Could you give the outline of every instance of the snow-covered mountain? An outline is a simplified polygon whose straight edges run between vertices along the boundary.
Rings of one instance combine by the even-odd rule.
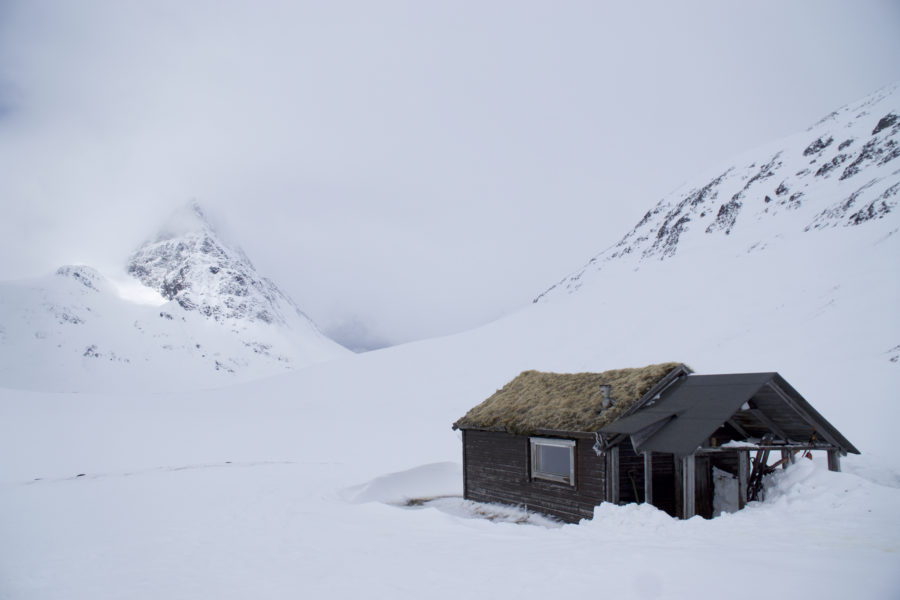
[[[279,373],[350,353],[324,335],[272,281],[261,277],[241,250],[225,244],[195,203],[173,216],[154,239],[142,245],[128,260],[127,271],[145,286],[144,296],[157,299],[152,303],[137,302],[122,296],[119,282],[112,282],[93,268],[81,265],[60,267],[53,276],[25,281],[0,283],[0,384],[6,387],[51,390],[76,390],[120,388],[138,384],[153,389],[216,386]]]
[[[732,253],[764,251],[767,246],[795,239],[803,245],[803,236],[813,237],[819,229],[859,227],[888,217],[895,226],[900,222],[897,207],[900,196],[900,108],[900,83],[884,88],[861,101],[836,110],[803,132],[754,150],[718,166],[661,199],[621,241],[597,255],[584,266],[540,295],[535,301],[563,292],[575,292],[611,263],[625,263],[637,268],[651,261],[667,260],[688,248]]]
[[[627,598],[686,598],[726,586],[734,599],[758,599],[759,587],[745,584],[749,565],[759,568],[781,593],[829,598],[898,598],[897,558],[900,546],[900,458],[894,440],[900,385],[900,224],[892,195],[880,199],[897,181],[893,125],[871,133],[897,113],[886,96],[861,108],[846,109],[793,141],[735,160],[663,201],[633,233],[536,304],[476,330],[324,362],[288,374],[213,390],[176,390],[151,394],[138,382],[113,394],[34,393],[0,388],[0,514],[15,516],[0,520],[0,594],[14,598],[266,598],[327,597],[456,598],[477,589],[484,596],[536,598],[604,592]],[[768,500],[711,520],[677,521],[647,505],[600,506],[591,522],[549,529],[519,510],[462,501],[461,445],[450,424],[524,369],[581,372],[669,361],[684,361],[697,372],[778,371],[863,453],[843,460],[843,473],[828,472],[822,462],[802,460],[768,479]],[[164,373],[158,362],[205,374],[213,357],[196,360],[205,350],[226,357],[244,345],[228,326],[272,325],[254,315],[287,311],[264,303],[264,286],[241,308],[242,295],[210,291],[235,282],[208,277],[237,267],[212,250],[178,259],[180,234],[154,241],[134,256],[143,277],[171,299],[164,307],[133,306],[126,312],[104,278],[86,268],[65,268],[47,281],[3,287],[4,383],[12,376],[6,358],[25,370],[52,356],[57,343],[84,353],[82,369],[132,357],[97,342],[96,328],[138,329],[157,346],[133,372]],[[163,348],[174,326],[206,331],[203,349]],[[881,158],[862,158],[858,170],[840,178],[873,139]],[[814,174],[855,145],[855,154],[836,169]],[[688,199],[725,173],[693,206]],[[850,218],[872,204],[873,219]],[[752,178],[780,152],[764,177]],[[34,347],[32,358],[10,355]]]
[[[192,203],[182,211],[172,216],[154,240],[147,242],[134,252],[128,261],[127,272],[168,300],[174,301],[186,311],[197,311],[209,318],[232,327],[243,327],[250,323],[267,323],[302,331],[312,327],[311,320],[270,280],[259,276],[250,261],[241,249],[226,246],[197,203]]]

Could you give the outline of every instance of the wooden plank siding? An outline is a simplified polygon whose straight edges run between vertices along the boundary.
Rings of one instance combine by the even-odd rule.
[[[567,522],[573,522],[592,517],[594,507],[607,499],[607,459],[593,451],[593,440],[582,438],[575,439],[575,485],[531,478],[530,469],[530,436],[468,429],[463,431],[464,497],[473,501],[510,504],[553,516]],[[652,470],[653,505],[673,516],[681,516],[683,508],[682,460],[669,453],[653,453]],[[712,466],[738,474],[738,452],[713,456],[697,456],[695,466],[695,512],[705,518],[711,518],[713,493]],[[645,501],[644,455],[635,453],[631,443],[618,444],[618,475],[619,504]]]
[[[695,461],[695,514],[710,520],[713,516],[713,505],[714,485],[712,475],[712,468],[709,456],[696,456]]]
[[[669,453],[660,453],[654,452],[652,463],[653,505],[673,516],[677,515],[676,498],[675,467],[675,457]]]
[[[521,436],[504,433],[475,430],[463,430],[464,458],[464,492],[467,499],[482,502],[495,502],[517,505],[570,522],[592,517],[594,507],[606,499],[605,460],[593,450],[593,440],[577,438],[575,448],[575,485],[530,478],[530,447],[529,436]]]
[[[630,442],[626,441],[618,445],[619,451],[619,503],[644,502],[644,460],[642,455],[636,454]]]

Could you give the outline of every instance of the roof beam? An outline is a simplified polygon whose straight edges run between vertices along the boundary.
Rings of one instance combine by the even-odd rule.
[[[713,454],[731,452],[745,453],[760,450],[783,450],[804,451],[808,450],[829,451],[834,450],[833,446],[829,444],[820,444],[792,443],[782,444],[767,442],[769,443],[762,443],[733,446],[704,447],[696,450],[696,454]]]
[[[832,436],[815,422],[794,400],[777,385],[770,381],[767,385],[791,408],[811,427],[816,435],[820,435],[831,444],[845,452],[845,448]]]
[[[776,423],[758,408],[752,408],[743,412],[751,413],[757,420],[771,431],[775,435],[785,441],[789,441],[786,434]]]
[[[745,430],[738,424],[734,418],[732,418],[727,421],[727,424],[733,428],[738,433],[746,438],[750,438],[751,437],[746,430]]]

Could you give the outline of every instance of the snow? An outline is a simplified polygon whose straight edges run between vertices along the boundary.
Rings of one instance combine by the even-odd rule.
[[[168,302],[158,291],[143,285],[138,281],[120,274],[111,275],[103,274],[106,278],[113,286],[120,298],[129,302],[141,305],[146,305],[157,307],[164,305]]]
[[[720,515],[724,513],[731,513],[739,510],[739,489],[737,479],[732,474],[717,468],[713,467],[712,471],[714,496],[713,494],[713,515]]]
[[[721,445],[721,447],[726,448],[754,448],[757,446],[757,442],[745,441],[737,440],[733,440]]]
[[[593,521],[554,527],[545,522],[515,523],[515,515],[489,521],[452,498],[415,508],[402,508],[403,499],[459,494],[458,443],[438,405],[390,429],[362,415],[340,425],[322,416],[344,416],[339,407],[322,405],[335,399],[300,376],[292,375],[256,389],[252,386],[188,395],[134,395],[127,397],[6,392],[2,404],[2,451],[0,579],[5,598],[244,598],[337,597],[453,598],[474,590],[477,595],[534,598],[602,589],[625,597],[678,598],[695,595],[702,589],[729,589],[734,598],[758,598],[759,592],[750,573],[764,572],[762,585],[790,594],[839,597],[891,598],[900,588],[896,557],[900,547],[899,488],[849,473],[829,473],[821,462],[803,461],[771,477],[767,501],[707,522],[698,517],[682,523],[649,506],[598,506]],[[431,447],[406,429],[428,414],[419,424],[437,439]],[[398,415],[411,407],[381,396],[385,408]],[[433,461],[440,453],[457,461]],[[844,459],[848,466],[866,459]]]
[[[224,245],[196,205],[190,205],[165,226],[160,239],[142,245],[132,257],[131,267],[146,283],[122,271],[109,278],[87,265],[61,266],[53,276],[14,282],[0,282],[0,380],[7,387],[51,391],[84,391],[144,389],[162,390],[221,386],[280,373],[351,353],[325,336],[274,283],[260,276],[240,249]],[[178,292],[165,299],[160,292],[166,286]]]
[[[567,353],[566,345],[545,334],[540,343],[520,344],[508,335],[517,330],[525,339],[545,330],[537,316],[551,320],[545,306],[479,331],[314,365],[300,372],[212,391],[73,395],[6,390],[0,395],[0,581],[7,598],[458,597],[476,590],[478,595],[535,598],[601,589],[624,597],[678,598],[697,594],[701,589],[730,589],[733,598],[758,598],[752,572],[786,594],[892,598],[900,591],[900,480],[896,455],[884,457],[868,451],[879,424],[845,433],[865,454],[844,459],[845,473],[829,473],[821,462],[804,461],[771,476],[766,502],[711,520],[678,521],[648,506],[598,506],[594,521],[555,527],[508,509],[469,506],[458,497],[461,488],[459,434],[450,430],[450,423],[526,363],[577,367],[586,341]],[[844,416],[835,417],[843,397],[814,396],[797,386],[839,428],[846,429]],[[700,353],[705,340],[685,351],[692,363],[732,350],[727,344]],[[439,498],[420,507],[403,507],[409,500]],[[590,356],[597,357],[614,338],[596,344]],[[866,412],[862,394],[855,410]],[[531,335],[524,335],[523,324],[532,323]]]
[[[539,299],[566,291],[571,293],[595,279],[610,265],[636,268],[656,260],[665,260],[680,254],[707,250],[713,238],[720,249],[732,252],[738,257],[797,240],[805,234],[821,229],[854,227],[895,214],[900,188],[900,165],[895,161],[900,154],[900,126],[880,128],[886,116],[900,114],[900,84],[893,84],[854,104],[843,107],[805,131],[765,145],[718,164],[662,198],[634,229],[583,267],[540,295]]]
[[[607,261],[571,294],[554,294],[530,308],[469,332],[358,355],[347,355],[272,377],[205,390],[174,379],[168,387],[123,377],[114,391],[54,391],[52,379],[40,389],[13,389],[17,369],[39,368],[18,330],[56,313],[42,305],[45,287],[6,284],[0,300],[23,310],[0,322],[7,362],[0,372],[0,599],[208,598],[458,598],[462,596],[539,598],[593,594],[631,598],[686,598],[714,592],[738,599],[770,594],[824,598],[900,598],[900,458],[892,439],[900,408],[892,400],[900,387],[900,302],[898,212],[857,226],[800,230],[789,212],[726,235],[693,238],[665,260]],[[460,440],[450,423],[524,369],[580,372],[666,361],[683,360],[697,372],[778,371],[863,453],[842,459],[843,473],[828,472],[821,455],[768,476],[765,501],[713,518],[678,521],[647,505],[598,506],[593,519],[566,526],[516,510],[461,500]],[[69,313],[86,319],[120,313],[103,308],[106,300]],[[106,296],[78,281],[71,298]],[[188,378],[192,367],[174,360],[165,365]],[[96,319],[114,332],[121,322]]]
[[[376,501],[391,504],[406,504],[413,500],[423,500],[451,496],[462,496],[462,470],[460,464],[453,462],[445,462],[418,466],[404,471],[380,476],[367,483],[346,489],[343,494],[344,498],[351,502],[369,502]]]

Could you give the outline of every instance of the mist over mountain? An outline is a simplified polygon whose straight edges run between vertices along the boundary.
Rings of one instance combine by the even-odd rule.
[[[193,203],[165,223],[157,238],[144,244],[132,254],[128,261],[127,272],[168,300],[176,302],[184,311],[197,311],[215,321],[236,326],[245,326],[251,323],[266,323],[297,330],[315,330],[310,320],[272,281],[258,275],[249,259],[239,247],[231,248],[223,243],[198,204]]]
[[[197,204],[191,204],[171,217],[155,238],[143,244],[130,256],[126,269],[137,282],[112,281],[88,265],[61,266],[52,276],[30,280],[0,283],[0,380],[3,386],[55,390],[81,390],[119,388],[138,384],[154,390],[216,386],[282,373],[350,353],[322,334],[315,325],[275,283],[259,275],[243,251],[222,241]]]
[[[114,0],[53,3],[13,0],[0,4],[0,202],[0,281],[41,276],[64,264],[88,264],[105,273],[118,269],[147,231],[186,198],[194,198],[241,229],[238,237],[258,270],[278,283],[324,331],[360,347],[407,342],[476,327],[529,303],[536,294],[628,231],[654,203],[680,181],[713,162],[804,127],[821,115],[900,77],[900,4],[892,1],[764,0],[752,3],[573,2],[564,10],[545,3],[334,3],[270,2],[264,8],[241,2],[124,3]]]

